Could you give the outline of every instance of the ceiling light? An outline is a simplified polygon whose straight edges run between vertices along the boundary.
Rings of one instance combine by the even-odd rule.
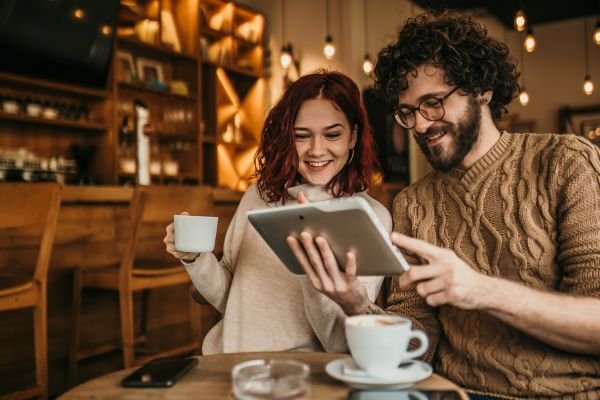
[[[590,95],[593,94],[594,86],[590,76],[588,75],[586,75],[583,86],[583,90],[586,95]]]
[[[527,92],[525,88],[523,87],[519,95],[519,101],[522,106],[527,106],[530,100],[529,94]]]
[[[334,56],[336,51],[331,34],[330,35],[329,18],[329,2],[330,1],[326,0],[326,32],[327,32],[323,49],[323,52],[327,60],[331,60]]]
[[[516,13],[514,19],[514,26],[516,30],[520,32],[525,30],[527,22],[527,19],[525,14],[523,10],[519,9]]]
[[[335,46],[333,44],[333,40],[331,36],[332,35],[327,35],[325,39],[325,43],[324,45],[323,52],[326,58],[326,59],[330,60],[334,57],[336,50]]]
[[[536,46],[536,42],[535,38],[533,34],[533,30],[529,27],[524,43],[524,47],[526,51],[530,53],[534,51]]]
[[[280,62],[282,68],[287,69],[292,64],[291,46],[289,43],[287,46],[283,45],[281,49]]]
[[[369,53],[367,53],[364,58],[364,60],[362,66],[363,71],[365,75],[370,76],[370,75],[374,68],[374,66],[368,54]]]

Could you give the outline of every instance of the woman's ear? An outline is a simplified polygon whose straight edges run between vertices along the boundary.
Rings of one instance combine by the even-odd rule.
[[[358,125],[354,125],[353,129],[352,129],[350,145],[350,149],[353,149],[356,145],[358,137]]]

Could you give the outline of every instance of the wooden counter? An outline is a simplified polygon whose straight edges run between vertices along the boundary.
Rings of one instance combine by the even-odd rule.
[[[48,278],[48,310],[49,388],[51,397],[67,390],[67,365],[71,328],[72,271],[75,266],[92,268],[118,262],[123,251],[129,204],[133,192],[131,188],[107,186],[64,186],[61,209]],[[32,381],[34,374],[31,310],[0,313],[0,395]],[[149,297],[149,327],[158,339],[148,345],[160,345],[186,339],[182,334],[187,332],[187,305],[189,291],[175,287],[153,291]],[[86,290],[83,296],[81,323],[81,344],[119,341],[118,298],[114,292]],[[0,267],[10,262],[12,268],[24,267],[34,259],[35,249],[28,243],[26,237],[0,238]],[[215,190],[214,197],[215,214],[220,216],[216,252],[220,252],[226,230],[242,194],[223,190]],[[80,381],[122,368],[120,351],[80,362]],[[163,239],[165,232],[165,226],[155,226],[142,242],[141,248],[144,253],[158,258],[173,259],[164,249]],[[214,321],[216,314],[206,315],[206,330]]]

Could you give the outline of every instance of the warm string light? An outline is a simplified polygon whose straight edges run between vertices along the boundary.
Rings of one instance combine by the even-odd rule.
[[[590,76],[588,75],[587,74],[584,80],[583,89],[583,90],[586,95],[590,95],[593,94],[594,86]]]
[[[530,97],[525,87],[525,69],[524,64],[523,47],[521,47],[520,50],[520,54],[521,82],[521,90],[519,94],[519,101],[522,106],[526,106],[529,104],[530,98]]]
[[[333,39],[329,32],[329,2],[330,1],[326,0],[326,27],[327,33],[323,50],[324,55],[327,60],[330,60],[334,57],[336,50],[335,46],[333,44]]]
[[[374,68],[374,65],[370,59],[368,52],[367,54],[365,54],[364,60],[362,66],[363,71],[365,75],[370,76],[370,75]]]
[[[583,24],[584,26],[584,43],[585,71],[585,75],[583,87],[583,90],[586,95],[592,95],[594,90],[594,85],[591,78],[589,71],[588,43],[587,22],[584,18]]]
[[[291,49],[291,44],[286,45],[285,42],[286,37],[285,36],[285,7],[284,9],[285,0],[281,0],[281,22],[282,42],[282,46],[280,56],[280,63],[283,69],[288,69],[292,62]]]
[[[521,32],[525,30],[527,23],[527,19],[525,14],[523,10],[519,9],[516,13],[514,19],[514,28],[519,32]]]
[[[527,106],[530,100],[529,94],[527,92],[525,88],[526,87],[522,87],[521,91],[519,95],[519,101],[522,106]]]
[[[374,68],[374,66],[369,56],[368,49],[368,36],[367,13],[366,0],[363,0],[363,6],[364,28],[364,39],[365,47],[366,51],[362,66],[363,73],[367,76],[371,76],[370,75]]]
[[[527,29],[527,34],[525,38],[524,45],[525,50],[530,53],[534,51],[536,46],[536,42],[535,37],[534,37],[532,28]]]
[[[595,29],[593,36],[594,42],[597,44],[595,45],[600,45],[600,19],[596,22]]]
[[[77,19],[82,19],[85,17],[85,13],[83,9],[81,8],[76,8],[73,12],[73,16]]]
[[[281,51],[280,59],[280,63],[283,69],[288,69],[292,62],[291,48],[291,44],[286,45],[282,46]]]

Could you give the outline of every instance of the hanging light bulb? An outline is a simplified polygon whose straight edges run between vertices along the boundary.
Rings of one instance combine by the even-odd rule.
[[[288,69],[291,64],[292,60],[291,49],[291,44],[286,45],[288,46],[282,46],[281,50],[280,59],[280,63],[283,69]]]
[[[600,19],[596,22],[595,28],[594,35],[593,33],[594,42],[598,45],[600,45]]]
[[[583,90],[586,95],[590,95],[593,94],[594,86],[594,85],[591,79],[590,75],[586,75],[585,78],[585,80],[583,86]]]
[[[333,42],[332,36],[328,34],[326,37],[324,46],[323,51],[324,54],[327,60],[331,60],[334,56],[336,51],[335,45],[334,47]]]
[[[519,32],[521,32],[526,29],[527,20],[526,16],[523,10],[519,9],[516,13],[514,19],[514,25],[515,29]]]
[[[519,101],[522,106],[527,106],[530,100],[530,97],[525,88],[523,87],[519,95]]]
[[[374,68],[374,66],[368,54],[369,53],[365,54],[364,60],[362,66],[363,71],[365,75],[370,76],[370,75]]]
[[[524,43],[524,47],[526,51],[530,53],[534,51],[536,46],[536,42],[535,38],[533,34],[533,30],[529,27]]]

